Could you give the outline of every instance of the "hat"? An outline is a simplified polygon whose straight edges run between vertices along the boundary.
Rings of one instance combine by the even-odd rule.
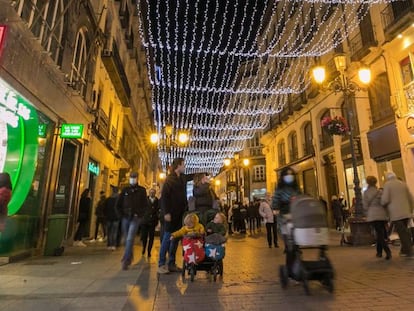
[[[138,173],[136,172],[131,172],[130,174],[130,178],[137,178],[138,177]]]

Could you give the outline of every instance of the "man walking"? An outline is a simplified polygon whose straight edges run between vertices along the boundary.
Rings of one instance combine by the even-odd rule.
[[[393,224],[399,236],[401,243],[401,249],[400,256],[407,257],[413,257],[410,232],[407,226],[410,218],[412,218],[412,209],[414,200],[406,184],[397,178],[394,172],[388,172],[386,175],[386,180],[381,197],[381,204],[387,208],[389,214],[390,220]]]
[[[138,185],[137,180],[138,174],[135,172],[131,172],[129,181],[130,185],[124,188],[119,196],[119,198],[116,205],[118,210],[122,216],[122,231],[125,242],[125,250],[122,259],[122,269],[127,270],[133,259],[133,253],[134,239],[145,212],[148,207],[148,202],[145,188]]]
[[[164,230],[159,257],[158,269],[158,273],[163,274],[170,272],[177,272],[182,271],[176,265],[176,259],[175,257],[178,243],[174,239],[170,240],[171,233],[181,228],[183,215],[187,208],[186,185],[187,181],[191,180],[193,175],[185,175],[185,166],[183,158],[177,158],[172,161],[171,172],[168,176],[163,186],[160,201],[161,213],[164,220]],[[167,252],[169,253],[168,264],[167,266],[166,256]]]

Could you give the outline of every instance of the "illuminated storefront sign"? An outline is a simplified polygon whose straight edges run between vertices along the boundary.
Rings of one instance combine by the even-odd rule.
[[[83,132],[83,124],[62,124],[61,129],[60,137],[62,138],[73,139],[82,138]]]
[[[95,175],[98,176],[100,171],[99,166],[98,164],[97,166],[97,164],[93,162],[89,162],[88,165],[88,171],[89,171]]]
[[[15,214],[22,206],[32,186],[37,161],[39,126],[38,118],[36,110],[25,98],[1,79],[0,80],[0,171],[7,172],[11,175],[13,189],[12,196],[9,206],[9,215]]]

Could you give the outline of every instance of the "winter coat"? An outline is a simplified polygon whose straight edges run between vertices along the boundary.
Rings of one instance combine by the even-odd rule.
[[[199,185],[198,186],[194,186],[193,191],[193,195],[195,199],[195,210],[200,212],[203,214],[209,209],[213,207],[213,200],[216,198],[213,198],[212,190],[209,183],[199,183]]]
[[[118,199],[118,195],[114,195],[106,199],[104,209],[104,215],[106,220],[109,221],[115,221],[119,220],[120,216],[118,211],[116,207],[116,203]]]
[[[87,222],[89,219],[90,212],[91,206],[91,199],[88,197],[84,197],[80,199],[79,207],[78,222],[83,223]]]
[[[158,223],[159,219],[159,202],[158,198],[154,197],[152,202],[149,196],[148,198],[148,206],[143,218],[142,223],[142,224],[147,225],[152,227],[156,227]]]
[[[165,232],[173,232],[177,230],[181,227],[183,215],[187,209],[187,194],[186,190],[187,182],[193,178],[193,175],[180,174],[179,176],[174,172],[169,174],[163,186],[160,199],[160,204],[162,217],[167,214],[171,214],[171,221],[169,222],[165,221]]]
[[[204,234],[205,232],[204,227],[199,221],[199,220],[198,216],[194,214],[193,217],[194,226],[192,227],[191,228],[185,225],[181,227],[182,228],[172,233],[171,236],[175,238],[180,238],[184,236],[184,235],[193,234]]]
[[[274,214],[272,209],[267,201],[262,201],[260,202],[259,211],[260,214],[263,218],[265,223],[274,223]]]
[[[211,234],[215,233],[220,234],[224,236],[226,235],[226,226],[222,223],[214,223],[214,221],[209,221],[206,226],[206,230],[207,234]]]
[[[387,208],[391,221],[396,221],[412,217],[413,205],[414,200],[406,184],[395,177],[388,180],[384,185],[383,191],[381,197],[381,204]]]
[[[134,185],[130,185],[124,188],[119,195],[118,200],[116,204],[117,209],[122,216],[122,217],[131,218],[135,216],[138,217],[143,217],[148,206],[148,202],[145,188],[136,184]]]
[[[339,218],[343,217],[344,210],[344,206],[339,199],[334,199],[332,202],[332,207],[334,218]]]
[[[272,208],[273,210],[277,210],[279,211],[281,215],[288,214],[290,213],[290,204],[291,198],[300,194],[301,194],[300,190],[290,186],[282,186],[284,187],[277,188],[273,197],[272,204]]]
[[[381,192],[374,186],[369,186],[363,195],[363,207],[366,213],[368,222],[377,221],[384,221],[388,220],[388,216],[387,211],[381,204]]]

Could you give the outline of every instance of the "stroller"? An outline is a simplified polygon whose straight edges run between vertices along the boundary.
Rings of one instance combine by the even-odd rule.
[[[286,265],[279,266],[279,275],[282,288],[286,288],[288,284],[289,278],[303,283],[304,290],[307,295],[310,295],[309,284],[309,280],[318,280],[324,285],[331,294],[334,290],[334,286],[333,282],[334,274],[333,268],[326,254],[328,239],[328,228],[324,208],[318,200],[306,195],[301,195],[291,202],[291,214],[287,216],[281,232],[285,235],[286,251]],[[302,254],[304,249],[319,249],[318,260],[306,261],[302,259]]]
[[[186,271],[187,271],[191,281],[193,281],[197,271],[207,271],[213,278],[215,282],[218,275],[223,276],[223,260],[225,253],[224,243],[215,243],[214,234],[211,235],[206,237],[206,242],[202,236],[194,236],[188,235],[183,237],[182,243],[183,249],[183,263],[182,276],[184,279]]]

